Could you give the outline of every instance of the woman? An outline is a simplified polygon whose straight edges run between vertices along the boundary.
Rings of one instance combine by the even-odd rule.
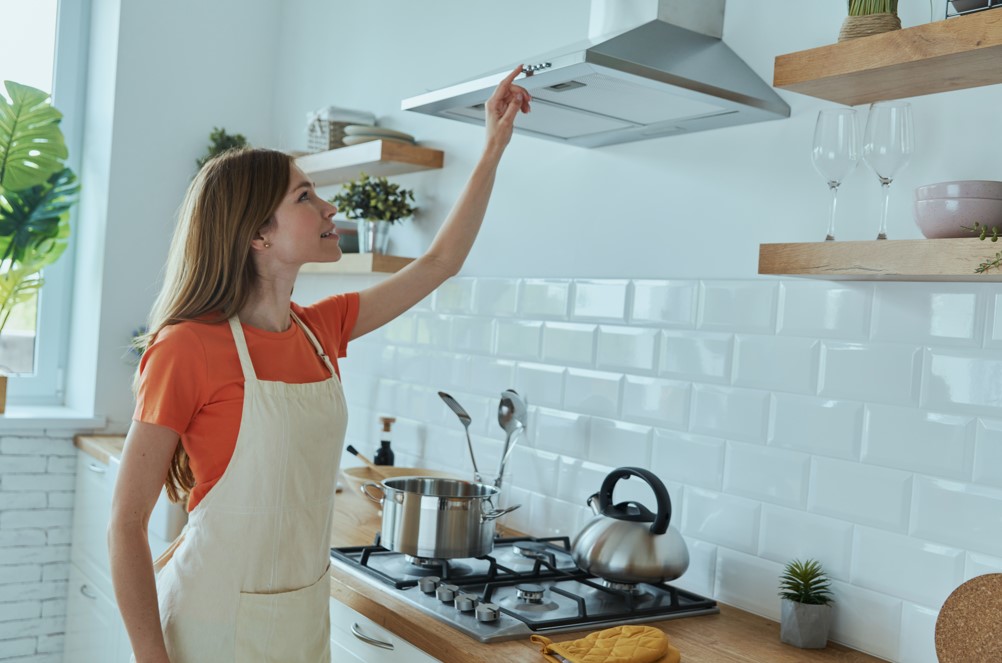
[[[247,150],[226,154],[205,165],[188,191],[170,254],[164,286],[151,313],[150,342],[138,373],[136,413],[124,446],[109,532],[112,575],[118,602],[138,663],[254,661],[329,662],[328,574],[331,509],[347,414],[335,359],[345,355],[347,342],[387,323],[419,301],[461,268],[482,223],[501,155],[510,139],[516,113],[529,111],[529,94],[514,83],[518,68],[499,84],[486,106],[486,147],[463,192],[426,254],[395,275],[362,292],[332,297],[305,308],[290,301],[295,279],[304,262],[336,262],[341,256],[332,218],[337,209],[317,196],[311,183],[287,155],[269,150]],[[162,484],[175,500],[188,493],[189,522],[182,535],[154,565],[145,530]]]

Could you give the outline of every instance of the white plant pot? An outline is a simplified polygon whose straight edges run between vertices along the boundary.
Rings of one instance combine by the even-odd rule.
[[[786,599],[782,599],[781,612],[781,629],[780,636],[782,642],[801,648],[812,649],[820,649],[826,647],[833,613],[831,605],[817,605],[803,604]]]

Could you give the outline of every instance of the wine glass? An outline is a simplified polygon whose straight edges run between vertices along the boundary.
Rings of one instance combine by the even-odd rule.
[[[903,102],[878,102],[870,106],[864,135],[863,158],[877,176],[883,189],[883,204],[877,240],[887,239],[887,221],[889,206],[889,187],[893,179],[909,161],[914,149],[912,117],[910,104]]]
[[[832,194],[830,208],[828,228],[825,241],[835,241],[834,221],[836,209],[837,191],[842,181],[852,172],[858,161],[858,142],[856,124],[856,110],[847,108],[821,110],[818,115],[815,128],[812,155],[812,161],[815,168],[825,179]]]

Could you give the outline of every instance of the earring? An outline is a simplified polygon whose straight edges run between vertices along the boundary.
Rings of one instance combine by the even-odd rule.
[[[270,248],[271,246],[271,244],[267,242],[265,242],[264,245],[265,248]]]

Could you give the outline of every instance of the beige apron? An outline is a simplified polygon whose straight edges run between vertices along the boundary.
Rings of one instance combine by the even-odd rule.
[[[171,663],[277,662],[288,663],[330,663],[329,622],[329,539],[336,480],[347,420],[346,402],[333,366],[311,331],[293,314],[329,370],[332,378],[316,383],[290,384],[257,380],[238,318],[229,319],[245,379],[242,417],[234,453],[222,477],[195,508],[182,535],[155,564],[161,622]]]

